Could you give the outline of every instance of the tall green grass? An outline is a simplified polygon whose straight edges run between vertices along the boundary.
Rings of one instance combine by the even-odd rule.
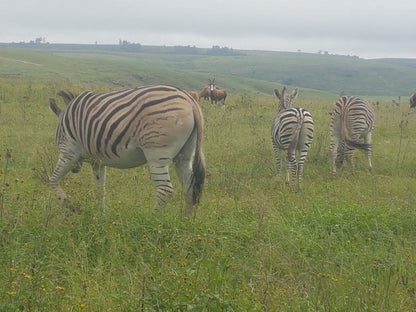
[[[86,89],[109,90],[110,86],[76,82],[0,79],[0,311],[395,311],[414,311],[416,307],[416,226],[415,208],[416,169],[415,115],[407,106],[393,107],[390,99],[381,99],[376,111],[376,126],[373,133],[374,147],[374,173],[367,172],[365,157],[356,151],[356,171],[346,168],[335,178],[331,177],[328,159],[329,134],[329,115],[335,98],[328,96],[314,96],[302,91],[296,104],[311,111],[315,121],[315,138],[305,165],[303,190],[296,192],[277,182],[269,128],[278,108],[270,90],[270,96],[236,94],[229,96],[225,110],[206,102],[201,103],[205,118],[204,147],[207,165],[206,187],[194,220],[182,219],[183,198],[178,180],[173,172],[174,195],[164,212],[153,214],[153,187],[145,167],[129,170],[108,169],[106,210],[102,214],[95,200],[90,170],[87,163],[79,174],[67,176],[63,184],[72,200],[81,205],[82,213],[74,214],[61,205],[47,184],[47,178],[55,164],[57,153],[53,140],[57,119],[47,106],[49,98],[61,89],[81,90]]]

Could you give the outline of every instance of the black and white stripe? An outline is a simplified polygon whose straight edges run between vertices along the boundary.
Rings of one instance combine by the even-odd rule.
[[[371,105],[365,100],[361,98],[353,96],[343,96],[336,102],[334,111],[331,115],[330,132],[330,152],[332,173],[336,174],[336,167],[345,165],[345,161],[350,163],[353,167],[353,152],[355,148],[361,149],[366,153],[369,169],[372,169],[371,157],[372,155],[372,141],[371,134],[374,124],[374,111]],[[364,139],[364,143],[360,142],[361,137]]]
[[[296,88],[290,95],[284,86],[281,93],[276,89],[274,90],[275,94],[279,100],[278,114],[273,123],[271,130],[272,139],[278,173],[281,171],[281,153],[286,150],[286,182],[290,183],[290,172],[294,180],[296,179],[297,186],[300,187],[301,183],[304,163],[313,139],[314,125],[311,114],[305,109],[301,108],[293,108],[293,103],[299,91]],[[298,151],[298,161],[296,158],[296,151]]]
[[[156,208],[162,208],[173,190],[169,173],[169,165],[173,160],[184,189],[187,215],[191,213],[194,205],[199,201],[205,177],[205,168],[201,144],[203,123],[202,112],[197,102],[187,92],[171,86],[157,85],[104,93],[86,92],[76,96],[68,92],[59,93],[68,105],[65,110],[60,110],[52,98],[50,104],[51,108],[59,118],[56,134],[56,140],[60,153],[56,167],[50,178],[50,183],[57,194],[64,202],[68,202],[66,195],[58,183],[70,170],[78,172],[82,161],[89,161],[92,165],[100,204],[104,206],[105,167],[132,168],[147,163],[156,191]]]

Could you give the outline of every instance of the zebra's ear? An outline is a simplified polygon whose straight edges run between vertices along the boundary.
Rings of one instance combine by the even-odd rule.
[[[274,90],[275,94],[279,100],[282,100],[284,98],[286,90],[286,86],[283,86],[282,90],[280,93],[278,89],[276,89]]]
[[[281,96],[278,89],[274,89],[274,92],[277,98],[280,99],[281,97]]]
[[[292,98],[296,98],[298,94],[298,88],[296,88],[292,93]]]
[[[55,115],[59,117],[62,111],[57,105],[54,98],[50,98],[49,102],[49,106],[53,113],[54,111]]]
[[[58,96],[62,97],[66,106],[76,97],[72,92],[68,91],[67,91],[62,90],[57,93]]]

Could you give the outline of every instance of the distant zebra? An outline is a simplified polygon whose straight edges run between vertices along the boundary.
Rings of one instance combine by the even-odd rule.
[[[410,97],[410,102],[409,100],[410,104],[410,108],[412,108],[416,107],[416,93],[413,93]]]
[[[367,158],[369,169],[372,169],[371,157],[372,155],[372,144],[371,133],[374,123],[374,111],[371,105],[363,99],[353,96],[343,96],[336,102],[334,111],[331,115],[330,130],[330,150],[332,173],[336,175],[336,168],[345,165],[345,160],[353,166],[353,152],[355,148],[365,151]],[[359,142],[359,138],[364,138],[364,143]]]
[[[225,105],[225,100],[227,96],[227,92],[223,89],[219,88],[215,86],[215,79],[211,80],[209,80],[210,95],[211,103],[212,104],[215,102],[216,105],[218,101],[222,101],[222,104]]]
[[[313,139],[314,125],[311,114],[306,110],[302,108],[293,108],[294,99],[297,97],[298,91],[296,88],[290,95],[287,91],[285,85],[280,94],[278,89],[274,89],[275,94],[279,100],[278,113],[272,125],[271,132],[273,147],[276,158],[276,162],[278,174],[280,174],[281,168],[281,155],[282,151],[286,151],[286,182],[290,183],[290,171],[292,174],[292,179],[296,179],[297,187],[301,187],[303,168],[307,155]],[[299,154],[297,162],[296,158],[296,150]]]
[[[54,191],[65,204],[70,203],[65,193],[59,184],[60,180],[71,170],[75,172],[79,171],[83,160],[92,164],[98,198],[102,207],[104,203],[105,166],[114,167],[123,169],[136,167],[147,163],[156,191],[156,209],[161,209],[173,191],[169,173],[169,165],[173,161],[184,189],[186,206],[185,214],[189,216],[193,210],[193,206],[199,202],[205,178],[205,167],[202,146],[203,117],[199,105],[187,92],[170,86],[158,85],[103,93],[85,92],[71,99],[70,93],[61,92],[60,94],[68,104],[65,110],[59,109],[54,100],[50,100],[50,108],[59,118],[56,134],[56,142],[60,152],[56,167],[49,180]]]

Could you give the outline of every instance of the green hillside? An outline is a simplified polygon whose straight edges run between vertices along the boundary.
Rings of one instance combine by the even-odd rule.
[[[357,57],[322,54],[255,51],[231,51],[229,55],[216,55],[207,50],[192,48],[155,47],[143,48],[136,52],[126,52],[117,46],[83,45],[53,45],[48,44],[32,45],[15,45],[11,48],[4,44],[0,46],[0,76],[33,79],[57,79],[97,83],[105,83],[129,86],[140,84],[166,83],[189,89],[199,89],[206,85],[209,78],[215,77],[218,84],[232,93],[269,93],[277,85],[283,84],[295,87],[320,90],[338,95],[342,93],[366,96],[409,96],[416,88],[416,59],[389,59],[365,60]]]

